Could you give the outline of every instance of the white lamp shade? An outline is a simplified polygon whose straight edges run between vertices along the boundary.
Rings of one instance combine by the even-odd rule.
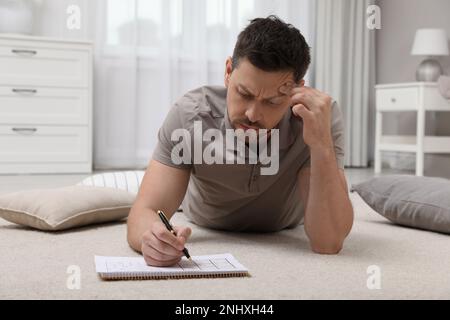
[[[414,43],[411,53],[412,55],[435,56],[444,56],[449,55],[448,41],[446,31],[443,29],[419,29],[416,31]]]

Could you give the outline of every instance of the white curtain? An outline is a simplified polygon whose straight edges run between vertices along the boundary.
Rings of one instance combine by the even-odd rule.
[[[371,0],[315,0],[316,10],[315,45],[313,57],[315,70],[313,78],[315,87],[328,93],[339,102],[345,118],[346,136],[346,150],[345,165],[352,167],[368,167],[369,129],[368,127],[369,108],[375,82],[374,61],[374,32],[365,26],[367,17],[366,9],[375,2]]]
[[[238,34],[248,23],[250,19],[274,14],[299,28],[311,46],[313,39],[312,27],[313,17],[311,0],[42,0],[35,34],[54,37],[93,40],[95,47],[94,128],[94,164],[96,169],[146,168],[156,142],[157,132],[172,104],[187,91],[203,85],[222,85],[226,58],[231,55]],[[66,27],[67,8],[73,5],[79,6],[81,14],[81,29],[71,30]]]

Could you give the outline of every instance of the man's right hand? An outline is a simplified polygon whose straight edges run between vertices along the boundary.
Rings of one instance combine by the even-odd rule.
[[[192,230],[188,227],[174,227],[177,237],[169,231],[161,221],[156,221],[151,224],[150,229],[145,232],[142,237],[141,251],[147,264],[151,266],[161,267],[172,266],[178,263],[184,255],[182,251],[184,248],[187,240],[191,234]]]

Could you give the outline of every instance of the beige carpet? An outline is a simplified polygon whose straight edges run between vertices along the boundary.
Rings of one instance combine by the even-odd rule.
[[[303,227],[274,234],[241,234],[212,231],[193,226],[193,234],[188,247],[192,255],[231,253],[250,270],[252,277],[246,278],[106,282],[99,280],[94,269],[94,255],[129,256],[136,255],[126,244],[126,225],[122,223],[80,229],[75,231],[52,234],[25,229],[0,220],[0,298],[13,299],[21,298],[30,299],[126,299],[130,298],[145,299],[357,299],[450,298],[450,236],[400,227],[390,224],[371,210],[357,194],[351,194],[356,213],[356,222],[341,254],[337,256],[320,256],[310,252]],[[81,267],[81,290],[69,290],[66,284],[68,276],[67,269],[71,264]],[[381,271],[381,290],[371,290],[367,289],[367,267],[377,265]],[[177,215],[175,223],[185,223],[183,215]]]

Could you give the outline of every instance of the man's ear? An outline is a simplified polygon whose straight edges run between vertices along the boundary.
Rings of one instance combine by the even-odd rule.
[[[302,79],[299,83],[298,86],[300,87],[304,87],[305,85],[305,80]]]
[[[225,87],[228,88],[232,71],[233,71],[232,58],[230,57],[228,57],[226,61],[225,69],[225,73],[224,78]]]

